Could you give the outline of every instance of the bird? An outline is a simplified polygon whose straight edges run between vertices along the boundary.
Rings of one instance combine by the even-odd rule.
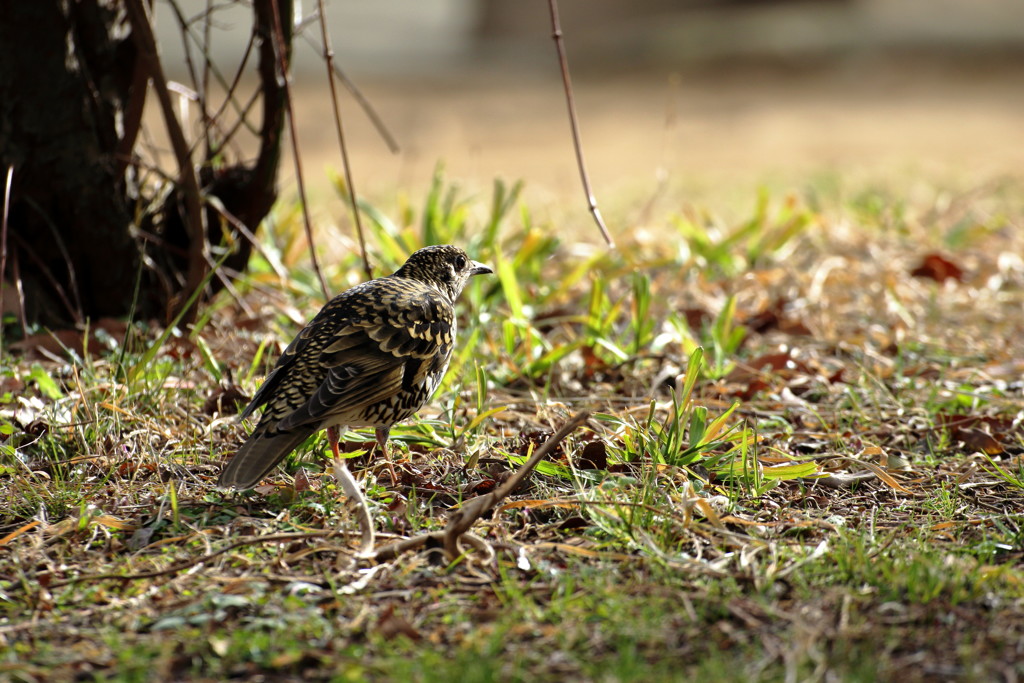
[[[333,297],[290,343],[239,418],[246,419],[262,408],[260,419],[250,435],[223,468],[217,483],[222,488],[246,489],[251,488],[307,438],[325,428],[333,457],[339,459],[338,439],[343,427],[373,427],[382,454],[387,458],[387,442],[392,425],[411,417],[429,400],[448,368],[456,338],[455,303],[471,276],[493,273],[491,268],[470,258],[462,248],[450,245],[436,245],[417,249],[395,273],[357,285]]]

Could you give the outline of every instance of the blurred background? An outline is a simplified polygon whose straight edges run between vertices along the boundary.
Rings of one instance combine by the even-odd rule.
[[[612,222],[642,222],[655,204],[689,202],[726,213],[739,202],[737,215],[747,214],[757,189],[798,190],[807,183],[884,185],[902,193],[920,186],[968,188],[1019,176],[1024,163],[1024,5],[1020,0],[609,0],[560,0],[559,6],[591,181],[602,209]],[[575,225],[591,229],[577,175],[546,0],[332,0],[326,6],[336,62],[361,89],[396,138],[401,150],[393,154],[348,93],[342,93],[342,107],[358,191],[376,202],[400,192],[418,201],[439,161],[448,178],[473,191],[487,192],[494,177],[526,182],[525,196]],[[343,213],[325,170],[341,168],[316,22],[308,22],[296,43],[295,87],[299,141],[312,202],[335,216]],[[215,59],[224,64],[238,63],[249,35],[249,10],[229,7],[216,13]],[[186,78],[181,40],[167,5],[157,3],[163,55],[173,78]],[[281,180],[294,186],[294,167],[287,161]],[[300,9],[308,20],[317,3],[305,0]]]

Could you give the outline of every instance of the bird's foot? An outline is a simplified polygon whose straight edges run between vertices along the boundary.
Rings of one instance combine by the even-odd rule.
[[[388,468],[390,476],[391,484],[393,486],[397,485],[398,481],[397,475],[395,469],[388,452],[387,443],[389,437],[390,427],[385,428],[376,428],[375,432],[377,443],[384,458]]]

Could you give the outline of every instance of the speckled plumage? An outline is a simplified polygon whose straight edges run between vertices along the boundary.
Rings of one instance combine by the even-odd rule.
[[[327,428],[332,448],[336,450],[338,427],[375,427],[382,448],[392,425],[413,415],[431,396],[447,369],[456,337],[454,303],[471,275],[493,272],[489,268],[469,259],[462,249],[445,245],[419,249],[392,275],[360,284],[332,298],[292,341],[241,416],[245,419],[262,406],[262,416],[254,431],[224,468],[217,484],[242,489],[252,487],[298,445],[316,431]]]

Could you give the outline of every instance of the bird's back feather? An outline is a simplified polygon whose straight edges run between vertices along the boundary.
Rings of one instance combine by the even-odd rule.
[[[339,425],[385,428],[412,415],[427,401],[447,368],[457,332],[453,302],[470,276],[491,270],[467,259],[463,251],[450,246],[420,249],[395,274],[355,286],[330,300],[289,345],[241,416],[245,418],[263,408],[257,428],[224,469],[219,484],[243,489],[255,483],[312,433],[324,427]]]

